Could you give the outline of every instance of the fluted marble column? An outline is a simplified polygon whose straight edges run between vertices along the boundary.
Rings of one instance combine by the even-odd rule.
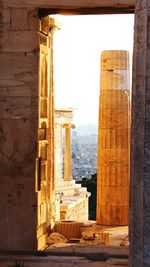
[[[64,181],[70,181],[72,180],[72,176],[71,159],[71,136],[70,134],[71,128],[75,128],[76,127],[72,124],[67,123],[69,124],[65,124],[64,123],[63,128],[65,128],[65,139],[64,156]]]
[[[104,225],[128,225],[128,206],[129,184],[129,143],[130,145],[129,136],[129,63],[129,55],[127,51],[103,51],[101,58],[101,82],[99,118],[98,147],[98,166],[97,189],[97,223]]]

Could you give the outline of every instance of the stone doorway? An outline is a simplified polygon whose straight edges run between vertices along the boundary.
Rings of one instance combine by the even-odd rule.
[[[53,146],[53,76],[51,60],[47,63],[47,57],[51,56],[52,44],[51,40],[52,34],[47,27],[45,14],[52,13],[47,9],[38,12],[42,22],[39,27],[39,18],[37,14],[37,10],[28,8],[20,9],[15,7],[11,12],[9,8],[4,8],[2,23],[3,29],[1,49],[2,62],[4,62],[6,67],[2,73],[3,89],[2,100],[3,98],[4,119],[2,125],[2,136],[5,140],[2,146],[5,151],[1,162],[3,166],[1,170],[3,188],[1,206],[2,215],[1,228],[4,229],[2,237],[2,250],[17,250],[39,249],[43,247],[45,242],[45,234],[49,227],[49,225],[53,225],[54,221],[53,211],[55,206],[54,201],[54,191],[53,168],[54,163]],[[50,70],[50,83],[46,82],[48,78],[45,74]],[[52,89],[49,96],[46,88],[50,85]],[[39,72],[40,64],[42,65],[45,73]],[[45,178],[47,175],[47,186],[45,186]],[[9,47],[9,38],[13,40]],[[48,105],[52,110],[48,114]],[[50,25],[51,30],[56,25]],[[47,137],[50,141],[47,146]],[[24,229],[26,229],[26,235],[24,235]],[[39,83],[42,89],[39,90]],[[9,37],[13,33],[13,38]],[[51,199],[46,199],[48,195]],[[51,207],[47,204],[51,202]],[[48,172],[51,177],[48,178]],[[12,161],[13,154],[15,156]],[[41,14],[44,14],[43,19]],[[49,172],[46,171],[49,167]],[[48,225],[46,221],[48,218]]]
[[[83,20],[83,24],[84,24],[84,16],[81,16],[81,18],[78,16],[78,17],[75,17],[75,18],[73,17],[72,19],[74,19],[74,21],[78,21],[79,18],[81,23],[81,20]],[[90,20],[92,25],[92,16],[90,17]],[[92,52],[91,51],[89,51],[89,58],[91,53],[92,54]],[[100,65],[100,62],[98,62],[98,68],[100,68],[99,64]],[[72,65],[70,64],[70,69]],[[102,36],[102,38],[105,38]],[[82,39],[80,40],[82,42]],[[78,55],[78,58],[79,58],[79,55]],[[98,55],[98,58],[99,58],[99,55]],[[71,91],[71,88],[70,88],[70,91]],[[84,103],[83,103],[83,106],[84,106]],[[63,98],[63,96],[61,96]],[[97,17],[97,16],[94,16]],[[119,44],[118,47],[119,47]],[[83,63],[80,63],[83,64]],[[59,80],[59,77],[58,77]],[[58,33],[59,34],[59,32]],[[68,60],[66,59],[66,60]],[[86,70],[84,72],[85,72]],[[76,75],[77,76],[77,74]],[[71,87],[71,85],[70,86]],[[97,97],[98,98],[98,96]],[[98,121],[98,119],[97,120]],[[128,171],[129,172],[129,170]],[[100,16],[101,17],[101,16]],[[67,19],[67,18],[66,18]],[[65,24],[66,25],[66,24]],[[76,33],[76,32],[75,32]],[[63,51],[62,52],[63,52]],[[57,53],[57,52],[56,53]],[[78,52],[77,52],[78,53]],[[81,59],[82,60],[82,59]],[[81,61],[82,62],[82,61]],[[84,74],[83,74],[84,75]],[[73,78],[72,78],[73,79]],[[87,78],[88,79],[88,78]],[[97,112],[98,113],[98,112]],[[115,171],[114,172],[115,172]],[[114,174],[113,174],[114,175]]]
[[[37,195],[35,192],[35,160],[38,154],[37,144],[38,128],[38,108],[39,104],[38,87],[38,83],[39,41],[37,33],[39,29],[37,11],[41,8],[45,15],[58,10],[68,13],[74,10],[79,13],[100,12],[98,13],[128,12],[134,12],[135,4],[135,0],[117,1],[80,1],[74,2],[65,0],[61,1],[57,1],[57,6],[54,1],[44,0],[28,1],[2,0],[0,5],[1,7],[1,25],[0,44],[1,60],[3,68],[0,69],[1,77],[1,135],[3,142],[1,142],[1,197],[0,208],[1,214],[0,226],[2,230],[0,238],[1,250],[19,250],[37,249]],[[131,172],[133,179],[131,185],[132,198],[131,201],[131,248],[130,252],[131,258],[131,266],[148,266],[150,254],[149,221],[149,141],[149,48],[149,1],[136,1],[135,43],[134,58],[132,114],[134,115],[132,119],[132,137]]]

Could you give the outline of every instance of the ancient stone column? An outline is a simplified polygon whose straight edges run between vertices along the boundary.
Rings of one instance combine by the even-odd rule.
[[[72,180],[72,176],[71,161],[71,139],[70,132],[71,128],[75,128],[76,127],[72,124],[65,124],[64,123],[63,128],[65,128],[65,140],[64,157],[64,179],[65,181],[69,181]]]
[[[130,143],[129,138],[129,127],[130,129],[129,120],[129,53],[126,51],[103,51],[101,58],[101,68],[100,97],[99,120],[98,145],[98,166],[97,189],[97,223],[104,225],[128,225],[128,205],[129,183],[129,147]]]

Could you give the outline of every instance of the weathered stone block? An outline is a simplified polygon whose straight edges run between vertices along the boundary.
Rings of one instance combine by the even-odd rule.
[[[0,90],[0,96],[4,97],[19,96],[17,97],[26,96],[38,96],[38,64],[38,57],[33,53],[18,53],[20,54],[14,53],[1,53],[0,56],[0,60],[2,68],[1,67],[0,82],[0,87],[2,87],[2,90]]]
[[[3,97],[5,98],[0,98],[0,118],[10,118],[19,120],[20,119],[26,119],[31,118],[31,117],[36,119],[37,118],[38,102],[38,97]]]
[[[34,191],[34,184],[30,184],[30,181],[28,180],[32,180],[27,178],[29,177],[26,177],[26,187],[21,180],[21,176],[19,182],[19,178],[17,182],[16,183],[15,179],[9,179],[9,184],[4,181],[1,183],[0,184],[2,192],[1,191],[0,202],[1,200],[0,205],[2,206],[6,206],[7,204],[10,208],[12,206],[15,207],[29,207],[34,206],[36,207],[37,202],[36,204],[37,199],[36,194]],[[31,187],[33,191],[31,193]],[[30,175],[33,176],[33,173]]]
[[[0,35],[0,52],[34,52],[38,51],[39,47],[38,38],[38,32],[34,31],[12,31],[8,32],[1,32]]]
[[[1,216],[0,225],[1,230],[0,245],[0,250],[35,250],[37,249],[36,230],[36,219],[37,215],[36,210],[34,207],[28,208],[30,207],[25,207],[23,208],[24,212],[22,212],[22,207],[13,207],[9,208],[9,206],[4,206],[6,207],[0,207],[1,211],[1,215],[3,212],[3,216]],[[10,228],[9,222],[11,222],[11,226]],[[5,229],[5,231],[2,230]],[[32,225],[31,223],[32,220]]]
[[[137,53],[136,63],[137,67],[136,69],[138,74],[144,77],[146,77],[146,69],[142,66],[145,66],[145,58],[143,56],[144,52],[141,48],[141,50],[139,49]]]
[[[1,97],[3,97],[8,96],[8,92],[7,87],[3,86],[0,86],[0,91]]]
[[[25,175],[27,177],[34,173],[35,176],[35,159],[37,156],[37,143],[38,119],[23,119],[25,118],[20,119],[15,119],[0,120],[0,132],[1,140],[4,140],[0,144],[0,158],[1,166],[4,166],[0,170],[1,178],[7,174],[8,176],[16,179],[17,175],[19,179]],[[13,157],[13,162],[12,160]]]
[[[9,31],[10,29],[11,22],[10,13],[10,9],[2,9],[1,7],[0,12],[0,32]]]
[[[101,109],[100,107],[100,125],[102,129],[110,129],[121,128],[123,124],[125,129],[126,127],[127,129],[128,121],[129,123],[128,115],[124,110],[112,109],[114,108],[106,109]],[[113,117],[113,121],[112,119]]]
[[[50,235],[47,240],[47,243],[51,244],[58,243],[67,243],[68,240],[61,234],[56,232],[54,232],[51,234]]]
[[[37,9],[28,9],[28,29],[31,30],[39,30],[39,18],[37,13]]]
[[[102,90],[101,95],[102,99],[103,97],[103,102],[101,104],[101,109],[103,109],[111,107],[112,109],[125,110],[128,108],[128,102],[129,92],[124,90],[125,91],[117,90],[116,91],[115,88],[113,88],[114,90],[109,90],[111,88],[107,87],[109,88],[107,91],[106,89]],[[101,83],[102,89],[104,84],[104,83]],[[103,76],[101,76],[101,79],[103,79]],[[105,83],[105,88],[106,88],[106,84]],[[107,78],[110,79],[110,77]],[[108,82],[109,84],[109,79]]]
[[[38,83],[35,79],[34,84],[21,85],[15,86],[10,86],[6,87],[0,86],[0,97],[4,98],[7,97],[32,97],[30,96],[34,97],[37,96],[38,90]],[[15,81],[13,80],[10,81],[8,82],[8,80],[4,80],[0,82],[0,83],[4,81],[7,83],[11,83],[9,84],[13,85],[11,84]],[[11,81],[14,81],[12,83],[11,82]]]
[[[112,51],[111,50],[109,51],[103,51],[102,55],[101,66],[101,70],[103,71],[126,70],[128,69],[129,53],[128,55],[126,51],[120,51],[122,52],[116,50]],[[109,87],[108,88],[109,90]]]
[[[19,8],[18,9],[14,8],[16,9],[11,9],[11,30],[15,31],[24,30],[28,30],[28,24],[27,9]]]

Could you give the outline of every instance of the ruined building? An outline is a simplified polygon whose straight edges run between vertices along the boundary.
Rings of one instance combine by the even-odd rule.
[[[70,220],[86,222],[88,219],[88,202],[90,194],[85,187],[82,188],[80,184],[76,184],[72,177],[71,158],[72,158],[71,151],[71,129],[75,127],[73,123],[73,109],[55,109],[55,126],[54,130],[55,136],[55,183],[56,205],[57,210],[56,215],[56,221],[63,220]],[[64,147],[64,160],[63,157],[63,136],[62,132],[64,128],[64,140],[65,138]],[[63,164],[64,166],[64,176],[63,173]]]
[[[135,13],[133,70],[131,113],[131,151],[130,163],[131,167],[130,178],[130,205],[129,209],[130,217],[129,223],[130,235],[130,266],[134,267],[149,266],[150,262],[150,196],[149,192],[150,184],[150,170],[149,166],[150,156],[150,79],[150,59],[149,55],[150,45],[150,25],[149,21],[150,13],[150,0],[102,0],[84,1],[60,0],[56,1],[48,0],[0,0],[0,125],[0,186],[1,190],[0,197],[0,249],[5,251],[14,250],[34,250],[41,249],[46,242],[47,229],[51,228],[55,222],[54,161],[54,124],[53,87],[52,40],[54,31],[57,27],[54,21],[50,21],[48,15],[56,13],[79,14],[108,14]]]

